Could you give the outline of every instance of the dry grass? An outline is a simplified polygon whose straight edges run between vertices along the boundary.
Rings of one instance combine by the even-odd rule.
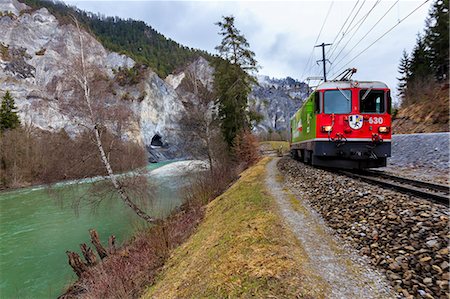
[[[118,252],[106,258],[96,266],[83,273],[81,278],[71,286],[68,289],[65,294],[60,297],[61,299],[76,298],[134,298],[138,297],[147,284],[151,284],[166,260],[170,251],[186,240],[201,220],[203,215],[203,209],[199,206],[186,205],[178,211],[174,213],[162,223],[151,228],[143,229],[137,233],[129,243],[121,248]]]
[[[152,284],[156,275],[160,270],[169,256],[170,252],[184,242],[193,232],[203,217],[206,204],[224,191],[227,187],[236,177],[234,170],[228,166],[216,167],[214,171],[195,174],[191,174],[192,178],[191,182],[183,191],[185,203],[159,224],[149,228],[145,226],[138,230],[134,237],[130,240],[115,253],[109,256],[96,266],[83,273],[81,278],[71,286],[60,299],[77,298],[137,298],[148,285]]]
[[[429,80],[418,85],[414,85],[408,89],[407,97],[404,101],[393,122],[393,132],[396,134],[421,133],[426,132],[444,132],[449,131],[449,88],[448,84],[441,85],[431,80]]]
[[[222,298],[237,297],[246,298],[250,297],[263,298],[309,298],[322,297],[308,281],[302,265],[307,263],[306,256],[297,240],[285,226],[276,209],[276,203],[267,193],[264,187],[265,164],[270,160],[266,157],[256,165],[244,172],[238,182],[208,205],[205,218],[196,231],[185,243],[174,251],[156,282],[145,294],[143,298]]]
[[[285,141],[263,141],[259,143],[262,144],[267,144],[271,146],[273,150],[281,150],[283,154],[289,152],[290,148],[289,147],[289,142]]]

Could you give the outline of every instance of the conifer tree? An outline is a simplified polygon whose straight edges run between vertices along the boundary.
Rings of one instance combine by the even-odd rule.
[[[17,108],[15,104],[14,100],[9,91],[6,91],[5,95],[3,96],[2,101],[0,108],[0,132],[3,132],[8,129],[14,129],[20,126],[20,122],[19,117],[17,113]]]
[[[216,23],[220,28],[219,34],[223,37],[221,44],[215,48],[219,53],[221,59],[217,59],[215,63],[215,89],[218,96],[219,114],[221,121],[222,132],[225,140],[232,147],[235,138],[240,131],[250,129],[252,120],[252,116],[248,109],[248,96],[251,91],[252,85],[257,83],[254,73],[257,72],[257,63],[255,59],[255,53],[251,51],[248,41],[246,39],[235,26],[233,16],[224,16],[222,21]]]
[[[410,61],[408,53],[404,49],[398,70],[400,74],[400,77],[396,79],[399,80],[398,87],[397,86],[398,92],[398,96],[401,100],[404,97],[407,86],[407,82],[410,76]]]
[[[427,21],[426,35],[425,40],[431,65],[434,70],[434,75],[438,81],[442,81],[448,79],[449,73],[449,0],[437,0],[433,5],[430,11],[430,15]]]
[[[415,80],[420,80],[429,77],[429,75],[434,73],[431,67],[430,62],[429,52],[427,50],[425,42],[425,38],[421,34],[417,34],[416,44],[411,55],[410,66],[410,74],[408,79],[408,83]]]

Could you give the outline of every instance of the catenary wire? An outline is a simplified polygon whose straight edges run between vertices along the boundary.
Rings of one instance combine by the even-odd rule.
[[[349,32],[348,30],[353,23],[356,18],[364,5],[366,1],[367,0],[364,0],[361,4],[357,11],[350,22],[347,27],[344,31],[341,37],[334,46],[334,47],[332,46],[333,49],[330,48],[330,54],[327,56],[331,57],[342,41],[347,35]]]
[[[361,51],[349,61],[342,67],[331,76],[331,77],[335,75],[344,69],[348,64],[352,62],[366,51],[390,32],[406,19],[414,13],[421,7],[431,0],[425,0],[424,2],[417,7],[406,16],[400,20],[393,26],[379,37],[373,42],[371,44]]]
[[[393,8],[399,1],[400,0],[397,0],[384,14],[369,30],[368,32],[364,34],[360,40],[346,53],[339,61],[334,63],[333,66],[336,66],[340,64],[345,58],[349,56],[352,51],[366,38],[372,31],[383,19]],[[330,71],[334,68],[332,67],[331,66]]]
[[[382,0],[377,0],[370,10],[368,12],[356,25],[359,23],[359,25],[345,44],[334,58],[334,61],[338,60],[337,59],[343,52],[347,46],[352,40],[355,35],[367,19],[370,14],[373,10],[381,1]],[[331,56],[329,59],[331,60]],[[333,67],[329,69],[331,70]]]
[[[360,0],[357,0],[355,4],[347,17],[340,29],[331,43],[333,45],[327,50],[326,55],[327,57],[328,55],[328,54],[332,48],[335,42],[339,36],[339,35],[342,31],[346,24],[350,18],[353,12],[358,4]]]
[[[319,39],[323,29],[325,25],[332,8],[334,3],[334,1],[332,1],[329,8],[327,13],[320,30],[316,39],[313,45],[312,50],[310,54],[305,68],[302,74],[301,78],[304,79],[304,75],[311,69],[310,65],[311,59],[314,53],[314,49],[316,44]],[[309,68],[308,69],[308,70],[305,69]]]

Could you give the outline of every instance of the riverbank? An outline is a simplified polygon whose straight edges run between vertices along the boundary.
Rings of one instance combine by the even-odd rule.
[[[270,196],[264,185],[265,168],[270,158],[264,158],[254,166],[243,172],[240,179],[224,193],[207,205],[204,219],[189,239],[178,248],[173,251],[154,284],[150,286],[144,294],[143,298],[195,298],[204,297],[213,298],[236,297],[280,297],[287,298],[310,297],[323,298],[322,289],[311,283],[317,283],[321,279],[305,269],[307,256],[291,231],[287,229],[278,211],[274,198]]]
[[[102,192],[103,199],[94,206],[88,189],[101,185],[96,183],[71,184],[67,181],[59,183],[50,190],[45,185],[0,193],[0,236],[2,240],[0,244],[0,261],[1,277],[0,290],[1,298],[55,298],[63,292],[67,284],[75,281],[76,277],[67,263],[66,250],[76,251],[81,243],[90,244],[88,230],[94,227],[97,231],[103,244],[107,244],[109,235],[115,235],[117,245],[121,246],[125,240],[129,240],[138,229],[144,227],[143,221],[112,192]],[[149,164],[147,168],[150,176],[149,181],[152,187],[152,200],[147,204],[140,202],[143,208],[154,217],[165,217],[184,202],[184,194],[181,192],[191,181],[182,174],[171,172],[170,169],[179,169],[178,165],[187,163],[180,160],[167,165],[168,162]],[[169,172],[168,176],[152,175],[157,168],[165,168],[164,173]],[[50,269],[53,271],[45,271],[41,269]]]
[[[184,242],[192,233],[203,217],[206,204],[216,196],[224,191],[229,183],[237,178],[233,168],[216,166],[212,172],[205,172],[205,163],[201,161],[178,161],[161,167],[151,172],[151,177],[163,184],[176,185],[182,204],[171,208],[171,212],[168,216],[163,214],[155,217],[160,220],[151,226],[144,224],[120,247],[111,246],[111,242],[103,242],[104,250],[100,250],[95,246],[98,253],[97,262],[91,263],[92,259],[83,252],[84,259],[74,252],[68,252],[73,261],[80,261],[70,264],[78,276],[78,280],[69,286],[60,298],[135,298],[141,294],[145,287],[153,283],[156,275],[164,264],[172,250]],[[177,180],[186,181],[182,186]],[[108,239],[108,236],[99,236],[104,238]],[[67,248],[73,251],[77,248]],[[98,257],[102,258],[98,262]]]

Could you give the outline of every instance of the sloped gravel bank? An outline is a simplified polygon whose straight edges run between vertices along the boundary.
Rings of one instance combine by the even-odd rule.
[[[421,180],[430,181],[443,184],[449,183],[450,151],[450,132],[443,132],[441,133],[400,134],[392,135],[392,157],[388,158],[388,163],[387,167],[378,169],[399,175]]]
[[[285,177],[285,184],[290,190],[309,202],[312,207],[323,216],[328,226],[334,229],[337,234],[357,249],[361,254],[369,257],[372,263],[384,272],[396,291],[408,298],[449,298],[449,247],[448,209],[443,206],[364,183],[359,181],[308,166],[286,157],[278,162],[278,168]]]

